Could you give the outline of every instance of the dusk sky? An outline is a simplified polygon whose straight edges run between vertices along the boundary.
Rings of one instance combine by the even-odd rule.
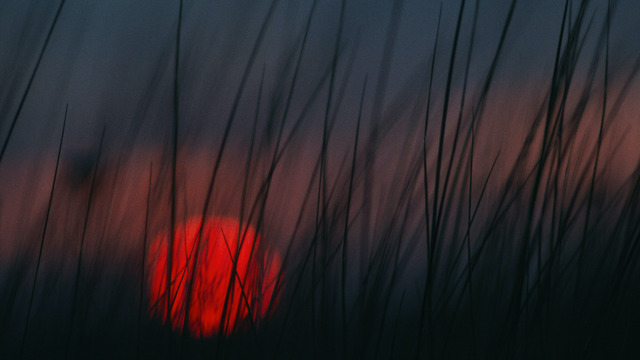
[[[176,1],[69,1],[65,4],[27,99],[8,153],[31,151],[39,144],[49,143],[47,135],[58,129],[65,104],[70,106],[70,133],[80,148],[95,143],[103,124],[108,123],[114,135],[125,136],[132,123],[142,123],[142,137],[152,137],[147,141],[157,142],[168,129],[172,91],[173,55],[178,6]],[[180,73],[183,134],[188,136],[219,125],[215,120],[227,111],[270,1],[185,1]],[[407,1],[399,1],[398,27],[388,70],[389,98],[404,88],[412,98],[425,89],[434,41],[439,8],[442,2],[442,25],[436,61],[435,84],[444,83],[460,1]],[[496,76],[508,92],[548,86],[560,29],[564,1],[518,1]],[[0,117],[12,119],[59,3],[51,1],[4,1],[0,6],[0,76],[4,85],[0,91]],[[343,111],[352,120],[362,78],[369,73],[368,87],[372,93],[376,86],[392,14],[393,1],[346,1],[343,50],[337,71],[344,71],[350,58],[354,55]],[[312,2],[306,1],[279,1],[250,76],[251,87],[256,88],[264,66],[266,86],[274,88],[282,84],[278,66],[299,44]],[[299,87],[310,88],[330,63],[339,19],[340,1],[319,1],[311,25],[307,47],[302,60]],[[629,72],[640,54],[640,44],[634,34],[640,33],[640,3],[630,0],[616,1],[611,25],[610,68],[612,79],[619,81]],[[478,88],[487,74],[511,0],[486,0],[480,2],[470,70],[471,89]],[[476,1],[467,1],[462,23],[454,86],[460,89]],[[586,36],[585,59],[590,57],[606,16],[606,1],[593,1],[586,14],[593,22]],[[245,105],[255,102],[256,92],[252,89],[244,97]],[[1,130],[6,134],[8,121],[3,121]]]
[[[478,358],[571,358],[576,348],[599,359],[619,348],[622,354],[640,352],[633,340],[640,338],[639,243],[640,191],[640,0],[219,0],[0,0],[0,249],[0,355],[45,354],[51,358],[93,358],[103,350],[115,358],[225,355],[232,358],[328,358]],[[255,235],[251,249],[242,248],[242,229]],[[227,330],[225,316],[230,301],[233,327]]]

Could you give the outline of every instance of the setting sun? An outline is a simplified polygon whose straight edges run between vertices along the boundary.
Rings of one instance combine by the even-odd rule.
[[[281,263],[279,256],[273,251],[268,251],[260,241],[260,237],[251,226],[242,224],[242,233],[238,233],[240,225],[236,219],[218,217],[208,218],[202,225],[201,218],[197,217],[176,225],[171,264],[171,314],[170,325],[176,331],[188,330],[191,335],[197,337],[206,337],[218,334],[227,334],[250,326],[267,317],[275,299],[275,287]],[[150,247],[149,268],[149,311],[151,316],[165,323],[167,311],[166,275],[168,258],[167,253],[169,239],[167,231],[156,237]],[[202,235],[198,244],[198,232],[202,226]],[[185,314],[188,314],[187,326],[185,326]]]

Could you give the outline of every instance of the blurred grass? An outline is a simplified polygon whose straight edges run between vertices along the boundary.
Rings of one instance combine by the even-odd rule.
[[[640,351],[635,339],[640,335],[640,268],[640,148],[621,136],[636,131],[632,104],[640,58],[627,67],[614,67],[611,34],[618,2],[607,3],[606,10],[590,1],[565,2],[558,22],[551,71],[536,84],[525,84],[522,90],[504,87],[519,2],[509,2],[493,50],[479,49],[482,1],[460,1],[453,23],[440,9],[429,54],[405,86],[395,86],[400,38],[410,2],[391,2],[379,65],[360,60],[361,37],[352,35],[347,19],[354,11],[349,2],[336,2],[335,21],[325,22],[329,7],[315,2],[296,4],[275,0],[256,14],[242,41],[221,60],[199,58],[201,4],[181,1],[160,57],[146,69],[148,74],[125,120],[104,120],[101,138],[83,134],[99,147],[79,150],[75,143],[83,105],[71,102],[63,117],[51,114],[54,125],[64,121],[54,168],[51,154],[35,157],[20,154],[24,137],[15,133],[33,125],[22,109],[40,106],[28,100],[51,38],[56,37],[56,22],[65,15],[62,1],[50,25],[41,25],[45,43],[32,47],[36,67],[12,65],[29,75],[13,112],[2,108],[4,145],[0,154],[0,225],[4,233],[0,246],[0,348],[7,358],[418,358],[634,358]],[[257,259],[262,252],[279,251],[283,260],[275,297],[268,300],[274,316],[226,330],[211,339],[192,339],[186,326],[177,334],[146,313],[147,241],[194,216],[234,215],[243,224],[236,237],[244,242],[248,224],[255,226],[268,246],[255,248]],[[276,47],[282,13],[298,11],[302,21],[286,29],[288,40]],[[234,282],[245,283],[232,268],[221,324],[226,322]],[[184,273],[180,285],[172,284],[169,270],[166,288],[181,286],[191,289],[196,272]],[[199,94],[210,77],[218,82]],[[199,238],[192,259],[198,263]],[[488,64],[479,74],[475,62]]]

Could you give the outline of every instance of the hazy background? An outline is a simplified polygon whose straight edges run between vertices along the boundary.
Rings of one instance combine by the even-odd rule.
[[[176,1],[69,1],[65,5],[25,104],[8,155],[26,154],[37,155],[43,147],[54,146],[65,104],[69,104],[69,143],[80,149],[95,145],[104,124],[108,124],[110,142],[136,136],[151,144],[163,144],[168,141],[171,127],[173,56],[178,6]],[[210,142],[224,121],[251,48],[270,1],[185,1],[181,51],[180,82],[181,101],[180,126],[181,142]],[[509,103],[520,101],[526,103],[549,83],[562,19],[563,1],[519,1],[506,41],[505,53],[500,62],[496,92],[512,95]],[[3,84],[0,94],[2,129],[5,133],[26,85],[58,4],[54,1],[8,1],[0,4],[0,78]],[[368,89],[376,89],[394,1],[347,1],[343,39],[344,51],[338,65],[338,82],[343,77],[350,55],[354,57],[345,99],[340,109],[340,123],[352,122],[364,74],[369,74]],[[402,90],[410,98],[418,95],[426,83],[441,1],[407,1],[400,2],[399,25],[391,53],[388,74],[389,88],[382,109]],[[261,72],[264,66],[266,88],[288,87],[289,68],[282,77],[282,62],[300,41],[312,1],[279,1],[251,75],[249,88],[242,100],[241,116],[252,114]],[[320,1],[312,22],[306,52],[303,58],[294,109],[331,61],[339,17],[340,1]],[[640,45],[635,37],[640,31],[640,3],[617,0],[611,28],[611,79],[614,84],[622,81],[640,53]],[[471,90],[486,76],[510,4],[507,0],[481,0],[470,74]],[[444,83],[460,1],[443,1],[442,6],[442,27],[436,63],[435,84]],[[461,87],[475,1],[467,1],[461,32],[454,86]],[[594,19],[583,51],[589,55],[601,31],[606,13],[606,1],[592,1],[587,17]],[[322,116],[320,108],[310,114],[307,125],[317,130]],[[237,121],[234,133],[248,132],[250,121]],[[365,116],[371,118],[372,100],[370,96],[365,103]],[[140,133],[134,136],[132,128],[141,128]],[[505,119],[505,123],[519,120]]]
[[[41,215],[48,197],[65,106],[69,107],[62,157],[62,179],[68,203],[83,207],[88,177],[94,164],[101,132],[105,129],[105,149],[99,176],[115,178],[106,192],[115,198],[105,211],[120,215],[121,228],[143,219],[143,205],[150,167],[155,164],[154,179],[162,180],[156,188],[158,228],[166,221],[172,133],[174,56],[178,6],[177,1],[68,1],[63,9],[23,107],[0,168],[3,193],[2,222],[13,235],[33,226],[29,219]],[[460,1],[346,1],[342,38],[335,79],[335,93],[330,112],[336,124],[329,143],[328,166],[334,175],[351,151],[363,82],[367,78],[363,107],[362,133],[366,135],[374,123],[381,126],[374,184],[377,204],[394,188],[394,176],[403,176],[420,150],[429,75],[440,8],[442,12],[440,36],[436,51],[431,114],[440,114]],[[264,1],[185,1],[180,45],[178,175],[186,214],[199,212],[222,134],[250,54],[271,3]],[[516,151],[548,92],[563,13],[564,1],[518,1],[487,99],[483,122],[477,133],[478,174],[487,174],[491,163],[500,152],[492,195],[496,194]],[[221,213],[237,212],[246,156],[263,75],[263,87],[257,126],[259,158],[265,163],[272,154],[276,131],[268,116],[281,116],[312,1],[278,1],[242,94],[229,138],[213,211]],[[274,234],[281,237],[295,222],[321,148],[328,82],[339,21],[340,1],[320,1],[314,11],[284,134],[293,134],[278,171],[270,203]],[[611,179],[625,180],[638,158],[640,108],[634,95],[640,91],[633,76],[639,59],[640,3],[631,0],[613,2],[610,41],[609,88],[611,100],[628,88],[618,104],[615,123],[603,144],[604,156],[611,160]],[[5,138],[59,3],[51,1],[5,1],[0,4],[0,134]],[[468,52],[472,50],[464,114],[470,115],[489,70],[511,2],[504,0],[466,1],[452,81],[452,118],[458,114]],[[602,98],[604,70],[603,50],[595,47],[604,32],[607,1],[592,1],[586,12],[589,28],[584,30],[584,46],[576,70],[576,83],[587,77],[591,59],[599,53],[591,99]],[[593,146],[602,109],[600,100],[589,101],[582,144]],[[439,115],[434,116],[428,146],[433,150]],[[140,226],[122,232],[135,239],[140,236]],[[478,10],[474,41],[470,47],[475,6]],[[569,15],[575,20],[579,6],[571,5]],[[255,170],[264,176],[269,168],[261,164]],[[300,118],[300,127],[292,125]]]
[[[640,82],[636,77],[640,64],[640,2],[632,0],[611,1],[610,42],[606,41],[607,1],[588,1],[578,38],[581,43],[575,66],[563,68],[563,76],[575,69],[564,110],[566,129],[575,126],[576,136],[565,147],[567,158],[555,168],[555,138],[538,185],[545,190],[531,195],[533,170],[538,159],[542,127],[531,130],[537,116],[546,117],[565,1],[517,1],[492,78],[491,69],[512,0],[466,0],[453,67],[450,62],[461,1],[346,0],[340,43],[336,46],[342,1],[318,1],[313,13],[311,0],[278,0],[269,18],[270,0],[184,0],[177,74],[179,98],[175,201],[177,221],[201,214],[228,119],[233,120],[213,192],[209,214],[246,217],[251,224],[259,223],[264,242],[283,252],[293,243],[287,277],[301,276],[303,298],[290,303],[299,318],[284,335],[306,352],[309,343],[340,337],[339,305],[339,255],[346,221],[352,241],[348,252],[348,304],[354,308],[350,324],[363,350],[375,342],[374,329],[391,333],[385,311],[398,308],[396,322],[407,335],[406,342],[421,348],[422,323],[415,325],[426,298],[425,273],[434,270],[433,296],[441,316],[436,325],[469,340],[467,318],[454,323],[461,301],[486,329],[478,344],[492,357],[491,346],[502,349],[506,343],[495,329],[521,340],[538,331],[545,342],[563,341],[572,328],[579,345],[595,325],[580,323],[583,310],[600,315],[599,290],[611,284],[608,274],[631,274],[620,281],[634,282],[634,267],[623,268],[627,247],[637,243],[634,204],[621,220],[631,229],[618,242],[617,213],[635,194],[629,181],[640,160]],[[145,233],[150,238],[168,230],[171,218],[174,87],[178,1],[158,0],[67,1],[63,8],[0,162],[0,273],[1,297],[0,332],[11,345],[21,339],[36,259],[42,241],[43,274],[33,287],[42,304],[33,315],[33,324],[66,324],[71,294],[79,289],[85,324],[61,333],[43,330],[55,350],[73,333],[113,331],[102,340],[110,349],[124,324],[132,324],[137,311]],[[60,2],[3,0],[0,11],[0,145],[6,140]],[[426,138],[429,208],[434,208],[434,192],[445,204],[436,266],[427,262],[422,152],[427,103],[431,104]],[[512,304],[519,310],[522,290],[553,302],[544,324],[539,329],[533,312],[514,318],[497,304]],[[466,239],[478,255],[474,286],[483,286],[474,301],[461,285],[467,262],[458,256]],[[449,190],[434,190],[438,141],[444,141],[444,165],[451,157],[454,170]],[[548,295],[533,282],[541,278],[541,259],[559,262]],[[605,73],[608,77],[603,140],[596,180],[590,182],[605,93]],[[567,30],[578,20],[580,1],[571,1],[561,44],[564,50],[568,41]],[[631,289],[619,306],[608,301],[604,307],[626,312],[639,296]],[[68,110],[56,187],[51,189],[66,106]],[[470,133],[474,120],[474,155],[453,145]],[[276,149],[279,155],[266,201],[261,194]],[[440,139],[448,74],[452,75],[446,130]],[[473,228],[467,220],[486,180],[487,186]],[[577,268],[570,256],[586,238],[591,242]],[[352,179],[350,173],[358,117],[362,120]],[[531,150],[524,159],[516,159],[529,133],[533,135]],[[295,72],[309,14],[312,18],[299,69]],[[310,244],[314,244],[313,267],[300,266]],[[576,321],[563,321],[567,305],[575,309]],[[502,190],[514,199],[501,214]],[[78,251],[86,219],[88,236],[82,254]],[[561,238],[567,245],[557,256],[550,251]],[[94,170],[97,175],[92,208],[88,207]],[[310,328],[317,311],[327,324]],[[457,351],[457,343],[444,341],[443,351]],[[320,161],[327,160],[324,181],[318,174]],[[568,295],[575,283],[589,289]],[[323,151],[324,124],[331,135]],[[473,164],[469,195],[466,169]],[[284,118],[283,139],[278,145],[278,129]],[[482,100],[483,112],[476,120],[473,115]],[[605,70],[605,50],[608,44],[609,67]],[[163,336],[150,340],[152,351]],[[353,195],[350,217],[344,214]],[[316,298],[322,307],[306,306]],[[252,63],[249,56],[260,38]],[[512,333],[512,324],[526,328]],[[48,230],[41,234],[49,212]],[[103,132],[104,145],[97,161]],[[458,118],[462,131],[455,134]]]

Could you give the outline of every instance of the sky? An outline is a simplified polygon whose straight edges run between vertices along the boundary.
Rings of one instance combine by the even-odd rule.
[[[10,152],[31,150],[58,127],[66,103],[70,106],[70,132],[80,147],[95,143],[104,123],[116,123],[124,137],[135,118],[143,118],[143,127],[150,137],[161,137],[166,128],[157,124],[166,120],[172,94],[173,53],[178,1],[81,1],[67,0],[25,104]],[[444,82],[460,1],[398,1],[398,27],[392,49],[385,49],[394,1],[346,1],[343,37],[344,55],[338,69],[344,71],[348,57],[354,56],[350,82],[346,94],[347,114],[353,113],[362,78],[368,73],[369,89],[374,89],[381,77],[379,71],[385,50],[392,52],[387,77],[392,94],[404,88],[416,94],[426,82],[438,20],[439,9],[442,5],[442,23],[436,61],[435,81]],[[265,1],[226,1],[185,1],[181,49],[180,84],[182,93],[184,134],[199,133],[207,123],[220,125],[210,118],[228,110],[252,45],[271,2]],[[561,22],[564,1],[545,0],[541,1],[518,1],[499,68],[499,74],[509,87],[542,86],[549,81]],[[0,91],[0,115],[4,119],[13,118],[57,7],[57,1],[11,1],[0,4],[0,77],[4,85]],[[265,68],[267,86],[275,87],[283,79],[279,72],[284,59],[300,40],[312,1],[279,1],[249,79],[254,88],[259,82],[261,67]],[[336,37],[340,6],[340,1],[319,1],[313,17],[300,76],[307,86],[330,63]],[[479,2],[477,26],[470,69],[471,82],[479,83],[487,74],[511,0],[485,0]],[[611,68],[623,70],[632,66],[640,54],[640,45],[632,34],[640,34],[640,5],[635,0],[618,1],[611,25]],[[587,50],[601,31],[606,12],[606,1],[592,1],[586,15],[593,17],[591,33],[587,34]],[[466,58],[475,2],[467,0],[461,29],[458,65]],[[454,75],[454,86],[461,87],[461,70]],[[246,94],[246,102],[253,103],[256,94]],[[6,135],[8,121],[4,120],[0,129]]]
[[[155,154],[156,163],[167,162],[172,139],[174,63],[179,1],[66,1],[35,75],[0,167],[15,194],[31,191],[21,177],[33,170],[43,182],[36,186],[45,200],[67,104],[68,114],[63,156],[69,176],[86,176],[97,153],[101,132],[105,130],[106,158],[115,158],[120,154]],[[441,112],[460,1],[380,1],[350,0],[345,2],[344,22],[330,114],[337,114],[331,142],[330,165],[338,167],[351,147],[364,83],[363,132],[379,121],[387,134],[380,146],[380,158],[405,166],[404,160],[394,161],[406,146],[417,145],[422,130],[431,62],[439,23],[433,81],[433,112]],[[179,53],[179,145],[182,159],[193,159],[184,165],[186,174],[203,190],[210,170],[206,168],[221,141],[223,132],[252,50],[272,2],[266,1],[188,1],[184,2]],[[522,144],[531,119],[542,104],[549,88],[563,15],[564,1],[517,1],[487,101],[486,119],[478,144],[485,171],[499,152],[505,165],[516,156],[513,147]],[[241,159],[249,144],[256,105],[260,98],[258,128],[268,149],[276,135],[269,114],[283,115],[305,29],[313,1],[277,1],[247,78],[229,138],[230,159]],[[318,1],[314,9],[284,132],[294,131],[296,118],[303,118],[286,156],[291,179],[309,175],[321,144],[331,66],[339,27],[341,1]],[[59,2],[10,0],[0,3],[0,132],[5,140],[52,21]],[[640,34],[640,2],[628,0],[616,1],[611,21],[609,81],[612,95],[619,94],[628,78],[633,82],[620,111],[621,125],[616,127],[607,149],[615,148],[620,138],[621,170],[630,170],[637,159],[638,107],[632,100],[640,89],[632,71],[640,56],[640,43],[633,34]],[[460,102],[469,50],[468,101],[477,101],[492,62],[512,2],[508,0],[465,1],[452,80],[452,104]],[[592,24],[581,32],[585,45],[577,66],[577,80],[585,78],[593,56],[604,52],[595,46],[604,29],[608,2],[591,0],[585,14]],[[602,55],[596,73],[589,116],[598,124],[604,76]],[[301,200],[306,183],[298,180],[281,185]],[[147,176],[139,171],[129,191],[136,193]],[[390,166],[379,182],[393,184],[393,171]],[[577,18],[579,1],[571,1],[570,17]],[[472,24],[477,5],[477,24],[471,45]],[[230,175],[239,167],[231,161],[225,169]],[[136,160],[135,166],[146,169],[147,160]],[[227,184],[240,184],[229,175]]]

